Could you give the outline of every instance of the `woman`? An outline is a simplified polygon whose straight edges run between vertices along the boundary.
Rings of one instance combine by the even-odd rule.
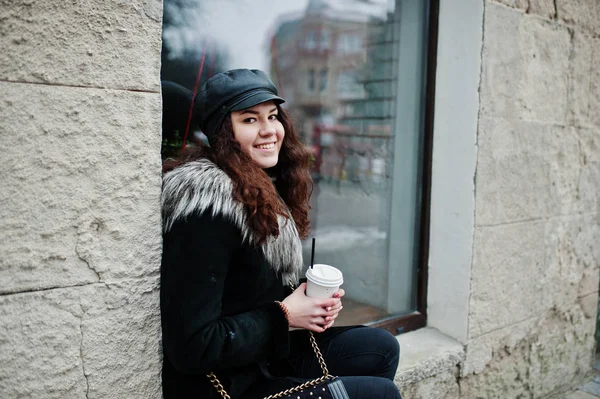
[[[287,114],[280,106],[284,101],[264,72],[258,70],[238,69],[216,75],[206,82],[194,100],[194,112],[196,121],[208,138],[211,147],[199,146],[182,159],[168,165],[163,184],[164,243],[161,276],[161,308],[164,356],[163,365],[163,391],[165,399],[220,397],[205,375],[213,371],[233,399],[261,398],[319,376],[320,369],[310,345],[307,331],[314,331],[330,372],[341,377],[351,398],[400,398],[392,381],[398,362],[398,345],[395,338],[383,330],[362,327],[344,328],[332,327],[342,307],[343,289],[328,299],[315,299],[305,296],[305,283],[292,292],[286,282],[296,281],[303,267],[301,240],[309,234],[309,198],[312,185],[309,173],[310,155],[299,141]]]

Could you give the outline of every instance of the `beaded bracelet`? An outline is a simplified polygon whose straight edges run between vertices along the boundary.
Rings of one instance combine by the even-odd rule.
[[[285,317],[288,322],[288,326],[290,323],[290,318],[289,311],[286,305],[283,303],[279,301],[274,301],[277,303],[278,303],[285,316]]]

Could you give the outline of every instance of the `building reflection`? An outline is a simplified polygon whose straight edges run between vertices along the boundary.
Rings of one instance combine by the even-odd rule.
[[[387,0],[361,1],[310,0],[304,12],[284,15],[280,17],[269,40],[271,75],[283,92],[289,110],[294,114],[303,137],[314,153],[313,175],[316,181],[332,182],[339,185],[357,184],[368,191],[374,190],[387,179],[391,165],[389,149],[395,96],[393,37],[393,10],[388,10]]]

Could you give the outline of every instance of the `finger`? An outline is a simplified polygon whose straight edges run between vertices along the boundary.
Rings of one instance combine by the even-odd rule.
[[[306,289],[306,284],[305,282],[301,284],[300,284],[294,292],[300,292],[305,293]]]
[[[340,303],[340,299],[336,298],[327,298],[329,299],[319,300],[315,302],[318,306],[325,308],[329,307],[333,307]]]
[[[344,289],[340,289],[332,296],[335,298],[340,298],[344,296],[345,295],[345,291]]]
[[[338,309],[334,309],[330,311],[325,311],[324,309],[320,312],[319,312],[318,316],[323,317],[323,318],[332,316],[340,311]]]
[[[343,306],[338,307],[340,308],[336,308],[329,310],[331,311],[325,311],[324,309],[317,315],[324,317],[333,316],[338,314],[343,308]]]
[[[315,332],[320,333],[324,331],[326,331],[325,330],[324,326],[318,325],[319,324],[314,324],[310,326],[307,328],[311,331]]]

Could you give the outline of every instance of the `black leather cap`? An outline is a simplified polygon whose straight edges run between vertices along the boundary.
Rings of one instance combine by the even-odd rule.
[[[194,99],[194,118],[211,143],[213,142],[216,134],[220,129],[225,118],[230,112],[246,109],[267,101],[273,101],[277,104],[284,103],[283,99],[279,97],[277,89],[265,72],[257,69],[236,69],[217,74],[206,81]]]

